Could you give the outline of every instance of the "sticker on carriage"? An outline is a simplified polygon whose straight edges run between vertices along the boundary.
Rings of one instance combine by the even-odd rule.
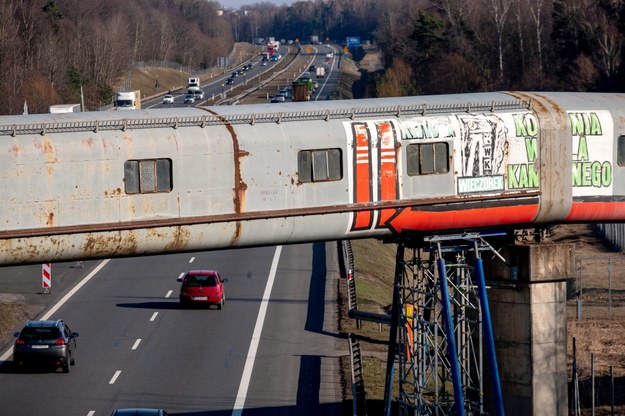
[[[613,195],[613,164],[612,160],[613,150],[613,122],[609,111],[602,110],[600,111],[580,111],[568,113],[571,126],[572,150],[572,191],[573,197],[604,195]]]
[[[519,190],[536,189],[539,185],[538,172],[533,168],[537,155],[536,139],[538,132],[538,122],[531,112],[524,113],[478,114],[467,114],[457,115],[460,133],[457,148],[456,168],[459,173],[457,181],[457,194],[480,193],[497,193],[509,190]]]
[[[457,182],[457,194],[482,193],[500,193],[507,190],[526,190],[539,188],[538,172],[534,168],[537,146],[538,122],[531,112],[522,113],[482,113],[419,117],[399,122],[402,140],[427,139],[438,139],[453,140],[454,144],[453,159],[455,172],[458,172]]]

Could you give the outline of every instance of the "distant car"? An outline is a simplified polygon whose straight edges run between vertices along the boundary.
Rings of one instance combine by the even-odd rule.
[[[19,367],[36,364],[53,366],[55,370],[61,367],[64,373],[70,372],[70,365],[75,365],[76,338],[78,337],[78,333],[71,331],[67,324],[62,320],[28,320],[20,332],[16,332],[14,335],[16,339],[13,352],[13,364]]]
[[[267,66],[267,61],[262,61],[260,65],[263,66]]]
[[[173,104],[174,102],[174,96],[170,94],[168,94],[163,97],[163,104]]]
[[[234,71],[233,73],[232,71],[231,78],[235,78],[239,76],[239,75],[238,71]]]
[[[227,79],[225,84],[228,85],[232,85],[234,82],[234,78],[230,77],[232,78],[229,78]]]
[[[194,304],[201,305],[216,305],[218,309],[221,309],[225,303],[225,293],[223,283],[228,280],[222,279],[219,273],[214,270],[192,270],[185,273],[183,277],[179,295],[180,305],[184,307]]]
[[[285,102],[286,100],[285,96],[283,95],[276,95],[269,101],[272,103],[276,103]]]
[[[187,94],[186,96],[185,94],[184,103],[187,104],[194,103],[195,101],[195,94]]]
[[[315,65],[311,65],[308,70],[309,72],[313,72],[316,71],[316,67]]]
[[[168,416],[167,412],[161,409],[137,408],[128,408],[124,409],[120,409],[114,410],[111,416]]]
[[[202,100],[204,99],[205,95],[204,91],[202,90],[195,90],[194,93],[195,99]]]

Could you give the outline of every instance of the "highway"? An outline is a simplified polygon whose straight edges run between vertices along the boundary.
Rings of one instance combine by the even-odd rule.
[[[140,406],[164,408],[175,415],[300,415],[339,414],[341,409],[336,348],[339,341],[335,327],[337,270],[335,244],[302,245],[110,260],[64,304],[52,315],[52,319],[63,318],[79,335],[76,362],[69,373],[38,371],[17,372],[9,361],[0,365],[0,408],[3,414],[28,415],[108,415],[115,408]],[[179,285],[176,278],[184,271],[193,268],[216,268],[227,280],[225,309],[179,309],[177,297]],[[87,275],[91,267],[71,271]]]
[[[233,78],[233,83],[228,85],[226,83],[227,79],[230,78],[234,70],[242,67],[242,65],[230,70],[225,74],[214,78],[202,84],[201,87],[205,93],[204,100],[196,100],[194,104],[184,104],[184,98],[187,93],[186,89],[173,92],[174,100],[174,104],[162,104],[162,97],[153,98],[142,102],[142,107],[147,108],[164,108],[194,106],[206,105],[209,100],[213,102],[229,96],[236,87],[252,87],[258,84],[260,75],[274,72],[281,62],[279,61],[267,61],[262,63],[259,55],[248,62],[252,64],[252,68]],[[289,55],[295,53],[296,49],[282,45],[278,52],[283,55],[283,60],[288,59]],[[265,75],[263,79],[268,78]]]
[[[327,65],[328,69],[325,78],[318,78],[319,87],[312,96],[312,100],[328,100],[333,98],[340,75],[338,64],[337,48],[327,45],[307,46],[303,48],[303,53],[297,58],[297,62],[282,76],[278,76],[272,81],[266,80],[280,70],[283,62],[290,60],[295,52],[295,48],[282,45],[278,51],[282,56],[281,61],[273,61],[261,62],[260,56],[249,61],[253,67],[235,78],[233,84],[226,85],[226,81],[232,74],[232,70],[223,75],[212,79],[202,84],[202,88],[205,93],[204,100],[197,100],[192,104],[185,104],[184,100],[187,90],[174,91],[174,104],[163,104],[161,96],[142,101],[142,108],[167,108],[193,106],[201,106],[220,101],[242,93],[241,87],[251,90],[256,88],[259,92],[252,94],[236,103],[250,103],[267,102],[269,97],[288,85],[292,81],[307,71],[310,65],[322,66],[325,62],[325,54],[332,51],[336,57]]]

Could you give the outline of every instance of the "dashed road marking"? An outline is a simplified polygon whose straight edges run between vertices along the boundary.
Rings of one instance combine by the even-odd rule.
[[[109,384],[114,384],[119,376],[120,376],[121,372],[121,370],[117,370],[109,382]]]

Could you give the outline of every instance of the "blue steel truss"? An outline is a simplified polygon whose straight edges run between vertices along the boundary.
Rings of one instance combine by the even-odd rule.
[[[495,349],[480,251],[491,250],[498,255],[478,234],[458,235],[426,238],[424,246],[410,249],[411,253],[407,254],[403,243],[398,243],[396,262],[395,285],[386,380],[386,409],[389,416],[390,409],[394,364],[397,360],[398,392],[399,415],[457,415],[486,415],[489,407],[497,415],[504,415]],[[487,406],[484,401],[483,353],[488,357],[492,401]]]

